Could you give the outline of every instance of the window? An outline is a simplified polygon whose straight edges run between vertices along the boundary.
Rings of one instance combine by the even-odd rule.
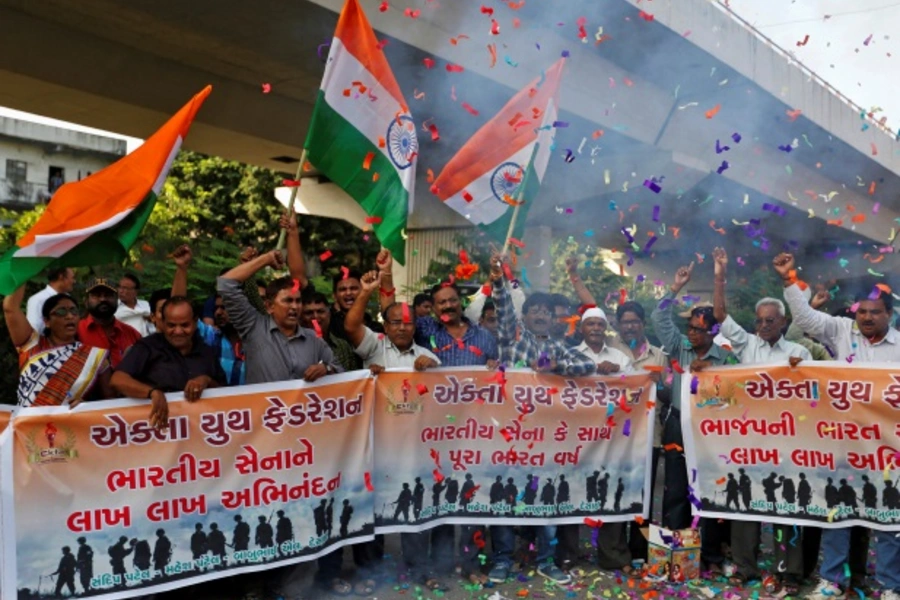
[[[27,163],[23,161],[19,161],[10,159],[7,159],[6,164],[6,179],[11,183],[24,183],[27,178]]]
[[[48,176],[48,190],[50,194],[55,193],[65,182],[65,172],[62,167],[50,166]]]

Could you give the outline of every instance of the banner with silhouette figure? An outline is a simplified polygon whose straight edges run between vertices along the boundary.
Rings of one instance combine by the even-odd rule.
[[[375,517],[377,532],[420,531],[445,523],[474,524],[547,524],[615,522],[647,517],[642,490],[648,489],[656,386],[648,373],[603,377],[568,378],[522,370],[489,371],[460,368],[435,370],[422,373],[389,371],[376,378],[375,439]]]
[[[694,472],[690,498],[697,516],[834,528],[862,525],[881,530],[900,532],[900,379],[896,365],[837,362],[805,362],[794,368],[780,364],[712,368],[683,378],[682,422],[688,467]]]
[[[2,445],[3,574],[2,597],[46,597],[59,592],[112,599],[147,595],[204,581],[313,559],[343,545],[373,539],[373,495],[370,490],[372,382],[368,371],[332,376],[311,385],[298,381],[205,391],[200,401],[189,403],[169,395],[169,428],[163,433],[148,425],[149,403],[129,400],[85,403],[71,410],[66,407],[34,408],[20,411],[11,422]]]

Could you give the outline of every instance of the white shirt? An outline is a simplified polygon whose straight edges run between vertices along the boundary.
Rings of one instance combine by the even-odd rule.
[[[48,284],[44,289],[30,297],[27,302],[26,307],[26,317],[32,327],[36,332],[41,333],[46,326],[42,315],[42,307],[47,299],[59,293]]]
[[[470,303],[465,309],[464,314],[468,319],[474,323],[479,323],[484,305],[491,296],[483,293],[482,289],[479,289],[474,295],[470,296]],[[510,288],[510,294],[517,319],[522,317],[522,308],[526,299],[525,295],[520,286],[514,288]]]
[[[120,301],[114,317],[135,329],[144,337],[154,332],[151,324],[148,320],[151,314],[149,302],[138,299],[134,308],[129,307]]]
[[[804,360],[812,360],[812,356],[808,350],[799,344],[788,341],[782,336],[773,346],[757,335],[749,333],[729,316],[720,325],[719,333],[727,339],[731,346],[732,350],[740,359],[742,364],[751,364],[775,362],[787,362],[790,357],[798,357]]]
[[[798,285],[794,284],[784,289],[784,298],[790,309],[795,322],[803,331],[821,342],[835,354],[837,360],[846,359],[852,355],[854,362],[900,362],[900,335],[894,328],[889,328],[886,336],[875,344],[870,343],[868,339],[860,333],[855,320],[844,317],[834,317],[813,309],[808,303]]]
[[[387,368],[412,368],[418,356],[427,356],[440,364],[440,360],[431,352],[425,348],[414,344],[406,351],[402,351],[393,344],[386,335],[381,336],[366,327],[363,340],[354,352],[362,358],[365,368],[375,364]]]
[[[605,344],[600,352],[595,352],[588,346],[587,342],[583,342],[574,349],[583,354],[597,364],[608,361],[619,366],[620,372],[624,372],[633,370],[633,363],[632,359],[622,352]]]

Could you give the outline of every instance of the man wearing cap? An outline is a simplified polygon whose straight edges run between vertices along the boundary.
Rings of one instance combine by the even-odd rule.
[[[104,278],[93,278],[88,282],[86,303],[89,314],[78,323],[78,338],[85,345],[109,350],[109,357],[112,368],[116,369],[124,356],[125,352],[142,337],[136,329],[118,320],[115,316],[118,305],[118,295],[116,287],[108,280]]]
[[[635,301],[626,301],[618,305],[616,310],[617,332],[607,332],[606,345],[623,353],[631,359],[633,369],[637,370],[646,367],[664,367],[667,361],[664,351],[660,348],[650,344],[645,335],[645,312],[643,306]],[[569,257],[566,262],[566,266],[572,286],[583,306],[588,308],[597,306],[596,299],[587,288],[579,276],[577,270],[577,258]]]
[[[726,277],[728,257],[725,249],[717,247],[713,250],[714,268],[714,317],[720,324],[719,333],[728,340],[742,364],[762,364],[789,361],[792,367],[804,360],[811,360],[811,354],[803,346],[785,340],[782,333],[786,323],[784,303],[774,298],[765,298],[756,303],[756,335],[750,335],[727,313],[725,295]],[[747,581],[761,577],[758,566],[761,526],[760,521],[730,521],[732,556],[736,569],[728,580],[735,585],[744,585]],[[796,596],[803,578],[803,545],[794,543],[788,547],[782,543],[775,543],[774,550],[779,567],[777,576],[788,596]],[[778,539],[789,539],[793,526],[776,524],[774,528]]]
[[[575,349],[597,363],[597,374],[607,375],[634,370],[631,358],[622,352],[611,347],[605,343],[608,323],[604,311],[596,307],[586,309],[581,318],[581,331],[584,341]],[[627,540],[625,523],[608,523],[598,530],[597,541],[597,550],[598,566],[602,569],[612,571],[620,571],[626,575],[631,575],[633,570],[631,565],[632,557]]]
[[[698,364],[705,366],[717,366],[725,364],[735,364],[739,361],[733,354],[714,343],[714,332],[718,324],[714,316],[712,308],[696,307],[692,309],[686,336],[679,332],[672,318],[673,307],[677,296],[690,279],[694,265],[693,261],[689,266],[680,267],[676,273],[674,282],[664,297],[660,300],[651,317],[656,332],[671,360],[673,373],[671,404],[663,409],[663,424],[662,441],[664,449],[665,473],[665,484],[663,498],[663,525],[670,529],[685,529],[691,524],[691,511],[688,499],[688,474],[684,456],[680,409],[683,402],[681,380],[684,373]],[[720,572],[724,559],[721,548],[725,533],[722,525],[706,519],[703,523],[701,558],[713,573]]]
[[[581,331],[584,341],[575,349],[591,359],[597,364],[597,373],[603,375],[633,370],[632,359],[622,352],[606,344],[606,335],[608,324],[606,316],[603,310],[597,307],[586,309],[581,318]]]

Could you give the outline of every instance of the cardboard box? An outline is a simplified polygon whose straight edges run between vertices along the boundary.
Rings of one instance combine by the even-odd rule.
[[[700,553],[701,541],[699,529],[686,529],[673,531],[651,524],[645,534],[648,540],[648,561],[650,573],[675,582],[682,582],[700,578]]]

